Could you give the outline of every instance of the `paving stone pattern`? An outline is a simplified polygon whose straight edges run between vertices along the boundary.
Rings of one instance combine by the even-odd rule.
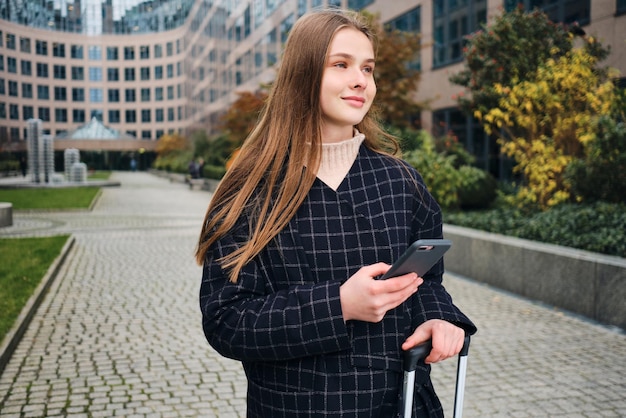
[[[123,185],[118,188],[105,188],[92,211],[54,212],[14,212],[14,226],[0,229],[0,237],[30,236],[73,233],[76,243],[0,379],[0,417],[245,417],[246,380],[239,363],[219,356],[207,344],[202,333],[197,295],[202,270],[193,261],[193,249],[210,194],[142,172],[116,172],[112,177]],[[457,303],[477,324],[480,332],[473,338],[468,359],[464,417],[626,417],[626,336],[623,332],[497,290],[458,276],[446,275],[445,284]],[[452,417],[456,359],[434,365],[433,378],[448,415]]]

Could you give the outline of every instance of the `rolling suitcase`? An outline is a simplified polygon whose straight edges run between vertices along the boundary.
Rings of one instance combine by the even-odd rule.
[[[426,357],[432,349],[431,340],[419,345],[409,350],[404,352],[403,368],[404,370],[403,396],[403,405],[402,418],[411,418],[414,392],[415,378],[415,372],[418,362]],[[458,362],[455,393],[454,412],[454,418],[461,418],[462,414],[467,364],[467,358],[469,350],[470,340],[470,336],[466,335],[463,346],[458,356]]]

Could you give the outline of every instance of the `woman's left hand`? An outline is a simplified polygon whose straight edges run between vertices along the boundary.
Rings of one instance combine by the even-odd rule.
[[[425,322],[416,328],[413,334],[409,336],[402,346],[402,350],[408,350],[428,340],[432,340],[432,349],[429,355],[425,359],[426,364],[435,363],[457,355],[461,350],[463,346],[465,335],[465,331],[461,328],[447,321],[437,319],[433,319]]]

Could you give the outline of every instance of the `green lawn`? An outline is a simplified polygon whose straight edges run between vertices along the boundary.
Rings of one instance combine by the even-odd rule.
[[[31,188],[9,189],[0,189],[0,202],[11,202],[14,210],[33,209],[60,209],[83,208],[88,208],[98,192],[100,187],[89,187],[49,188]]]
[[[10,330],[25,304],[29,299],[41,281],[51,264],[60,253],[69,236],[60,236],[37,238],[22,238],[16,239],[8,238],[0,239],[0,254],[2,254],[2,261],[0,265],[0,317],[0,341],[2,341],[6,334]]]
[[[0,189],[0,202],[11,202],[14,210],[35,209],[67,209],[80,208],[85,209],[89,207],[97,194],[100,188],[96,186],[87,186],[85,187],[69,187],[65,188],[61,187],[25,188],[11,189]],[[104,180],[108,179],[111,173],[108,171],[101,171],[90,174],[89,179],[94,180]]]
[[[10,330],[25,304],[39,284],[52,263],[60,253],[69,236],[61,236],[38,238],[0,238],[0,341],[5,337],[6,333]],[[99,191],[99,187],[89,187],[0,189],[0,202],[12,202],[14,210],[27,209],[58,209],[89,208],[93,200]],[[91,178],[107,179],[110,173],[104,172]]]

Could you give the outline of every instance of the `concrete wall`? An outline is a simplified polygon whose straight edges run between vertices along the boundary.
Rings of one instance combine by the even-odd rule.
[[[576,313],[600,322],[626,329],[626,259],[521,239],[449,225],[444,225],[444,237],[453,241],[453,245],[444,258],[446,270],[536,300]]]

